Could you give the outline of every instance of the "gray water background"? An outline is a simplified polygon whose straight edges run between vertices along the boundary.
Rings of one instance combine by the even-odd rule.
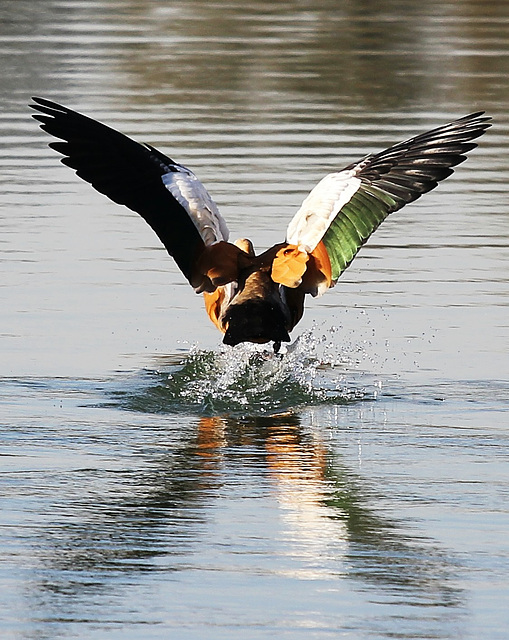
[[[509,634],[509,411],[509,144],[509,3],[410,1],[175,2],[122,0],[0,1],[0,619],[3,638],[14,639],[94,638],[221,639],[303,638],[506,639]],[[196,297],[143,220],[103,198],[61,165],[25,106],[33,94],[72,106],[158,148],[195,171],[216,200],[235,237],[248,235],[259,251],[283,239],[287,224],[307,193],[322,176],[370,152],[480,108],[492,115],[495,123],[463,166],[437,190],[385,221],[332,291],[308,304],[305,318],[293,334],[295,343],[278,362],[248,348],[225,350]]]

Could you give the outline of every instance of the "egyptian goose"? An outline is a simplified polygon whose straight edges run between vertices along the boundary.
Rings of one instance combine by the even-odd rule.
[[[465,160],[465,153],[477,146],[472,141],[484,133],[490,125],[482,110],[395,145],[377,154],[370,154],[339,171],[326,175],[308,195],[288,226],[286,240],[256,256],[251,241],[244,239],[228,243],[228,229],[209,193],[191,170],[175,162],[150,145],[141,144],[99,122],[49,100],[34,97],[35,117],[42,129],[60,140],[48,145],[64,156],[61,161],[100,192],[140,214],[152,228],[196,292],[204,294],[206,310],[213,323],[225,334],[223,342],[229,346],[244,342],[266,343],[273,340],[276,353],[303,315],[305,294],[317,296],[333,286],[366,241],[388,215],[436,187],[439,182],[453,173],[452,168]]]

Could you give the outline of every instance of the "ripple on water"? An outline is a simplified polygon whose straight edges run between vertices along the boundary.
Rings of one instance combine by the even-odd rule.
[[[263,415],[283,412],[305,406],[328,404],[344,404],[374,397],[374,390],[346,380],[346,372],[355,362],[351,355],[341,353],[331,338],[332,328],[327,335],[318,336],[312,331],[305,332],[291,345],[283,347],[280,354],[275,354],[267,347],[245,343],[233,348],[225,347],[213,352],[194,348],[184,357],[170,357],[159,370],[147,370],[135,376],[120,389],[113,392],[114,404],[129,410],[159,413],[169,413],[188,410],[202,414]]]

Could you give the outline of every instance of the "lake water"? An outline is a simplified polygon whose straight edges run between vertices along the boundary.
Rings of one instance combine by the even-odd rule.
[[[0,618],[2,638],[32,640],[63,638],[244,639],[507,639],[509,632],[509,10],[506,0],[413,3],[401,1],[165,2],[154,0],[3,0],[0,4],[0,263],[0,493]],[[196,297],[143,219],[103,198],[61,165],[25,106],[33,94],[72,106],[156,147],[196,171],[217,202],[235,238],[247,234],[259,251],[284,238],[286,226],[306,194],[322,176],[366,154],[475,110],[486,109],[495,123],[463,166],[437,190],[385,221],[332,291],[311,302],[281,359],[247,346],[225,349]]]

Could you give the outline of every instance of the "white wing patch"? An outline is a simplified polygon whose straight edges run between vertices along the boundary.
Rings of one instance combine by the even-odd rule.
[[[205,244],[209,245],[222,240],[228,241],[229,231],[216,205],[205,188],[192,171],[179,165],[179,170],[166,173],[162,177],[162,181],[171,194],[184,208],[188,213],[199,232]]]
[[[316,185],[304,200],[300,208],[291,221],[287,230],[287,242],[301,247],[308,252],[312,252],[316,247],[343,206],[347,203],[360,187],[361,183],[360,179],[355,176],[357,172],[357,166],[355,169],[328,174]]]

